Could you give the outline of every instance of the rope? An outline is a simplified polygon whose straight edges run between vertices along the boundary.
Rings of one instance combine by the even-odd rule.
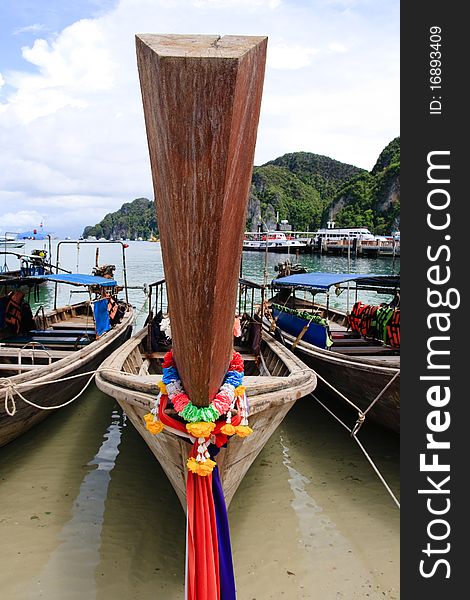
[[[144,311],[144,309],[147,310],[148,306],[148,297],[146,297],[143,303],[138,312],[136,312],[133,321],[133,325],[136,325],[137,321],[140,316]]]
[[[98,370],[78,374],[63,378],[42,382],[23,383],[15,384],[8,378],[4,378],[0,379],[0,386],[5,389],[5,398],[4,405],[6,413],[10,416],[14,416],[17,410],[14,396],[16,395],[26,403],[40,410],[55,410],[64,407],[73,402],[80,397],[89,386],[94,378]],[[23,386],[30,387],[42,386],[50,384],[63,382],[88,375],[90,376],[83,388],[71,399],[59,405],[51,406],[41,406],[31,401],[24,397],[19,388]]]
[[[400,510],[400,503],[383,476],[363,445],[357,437],[355,430],[356,426],[351,430],[333,411],[332,411],[323,403],[312,393],[310,394],[314,400],[315,400],[326,410],[348,431],[349,431],[351,436],[356,442],[373,469],[379,479],[384,486],[387,491],[398,508]]]

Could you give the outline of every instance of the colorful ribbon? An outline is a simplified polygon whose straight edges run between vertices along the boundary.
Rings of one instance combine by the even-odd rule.
[[[201,476],[188,472],[186,487],[187,519],[186,570],[186,600],[235,600],[236,594],[227,511],[218,469],[216,466],[211,475]],[[185,424],[165,413],[165,409],[168,403],[168,396],[162,394],[159,407],[159,417],[162,423],[186,434]],[[216,443],[209,446],[210,454],[213,458],[227,441],[227,436],[221,433],[224,422],[217,423],[213,433]],[[197,453],[198,440],[195,440],[189,456],[195,457]],[[231,421],[236,426],[241,423],[242,418],[237,413]]]

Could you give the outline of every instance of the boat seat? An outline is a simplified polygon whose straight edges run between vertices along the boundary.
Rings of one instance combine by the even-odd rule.
[[[358,346],[348,347],[340,346],[336,348],[332,345],[331,350],[332,352],[336,352],[340,354],[355,355],[365,355],[369,354],[373,355],[384,354],[395,354],[395,351],[389,347],[383,346],[376,346],[367,345],[363,346]]]
[[[367,340],[363,338],[345,338],[341,339],[333,338],[333,346],[352,346],[356,345],[361,346],[366,345],[374,348],[381,347],[382,343],[372,340]]]
[[[79,336],[67,337],[57,336],[59,337],[45,336],[33,336],[29,337],[15,337],[5,338],[1,341],[10,346],[21,347],[31,342],[37,342],[47,348],[50,346],[74,346]],[[92,340],[84,338],[81,338],[76,346],[81,347],[89,344]]]
[[[46,359],[60,359],[70,355],[70,350],[56,350],[46,349],[46,352],[43,347],[38,347],[33,350],[29,347],[25,349],[14,347],[5,347],[0,344],[0,359],[5,358],[16,358],[20,350],[22,358]]]
[[[147,353],[143,354],[143,358],[146,359],[155,359],[162,360],[162,362],[167,351],[154,351],[156,352]],[[240,351],[240,355],[241,354],[244,361],[256,361],[257,357],[253,354]]]
[[[54,323],[50,325],[50,328],[54,330],[61,330],[68,329],[73,331],[78,330],[95,331],[95,327],[93,322],[89,322],[87,326],[84,322],[78,323],[74,323],[69,321],[65,321],[60,323]]]
[[[28,333],[33,336],[46,336],[59,337],[66,336],[64,337],[86,335],[92,336],[96,336],[96,333],[94,329],[47,329],[43,330],[32,330]]]
[[[335,339],[350,339],[354,338],[357,339],[361,337],[359,333],[350,331],[343,330],[339,330],[331,329],[330,327],[330,333],[332,338]]]

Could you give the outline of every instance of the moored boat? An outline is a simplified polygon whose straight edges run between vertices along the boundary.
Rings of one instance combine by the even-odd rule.
[[[186,598],[192,600],[235,599],[235,590],[226,507],[247,469],[295,400],[315,389],[316,376],[284,348],[261,333],[261,323],[252,322],[246,333],[235,328],[236,338],[248,337],[248,347],[234,349],[234,322],[242,247],[264,73],[267,39],[263,37],[229,36],[137,35],[137,55],[167,290],[172,350],[159,354],[144,330],[104,362],[97,377],[98,386],[118,400],[165,470],[185,510],[187,522]]]
[[[17,234],[9,234],[7,233],[0,237],[0,250],[6,251],[12,249],[19,249],[24,247],[25,243],[23,240],[19,239]]]
[[[21,280],[17,278],[15,282],[17,289],[0,299],[0,446],[7,444],[47,417],[56,406],[64,405],[80,393],[93,378],[93,373],[108,355],[130,337],[132,328],[133,308],[126,303],[117,304],[113,291],[117,284],[113,279],[77,274],[30,276],[28,282],[36,281],[66,282],[72,285],[85,286],[93,291],[94,300],[38,312],[34,318],[24,295],[20,290]],[[109,314],[108,307],[113,311]]]
[[[268,335],[260,332],[261,344],[255,351],[247,346],[237,348],[243,357],[245,371],[244,384],[250,407],[249,423],[253,433],[245,439],[235,436],[222,446],[217,456],[217,464],[226,504],[228,506],[245,474],[271,435],[276,429],[295,402],[313,390],[316,384],[315,374],[281,344]],[[166,352],[148,352],[148,331],[145,327],[105,361],[97,374],[97,385],[104,392],[116,399],[160,463],[175,490],[184,510],[186,510],[186,494],[187,462],[192,448],[191,437],[187,432],[174,430],[167,425],[160,435],[152,435],[146,428],[144,417],[152,408],[162,379],[162,362]],[[169,407],[167,414],[178,419],[177,413]]]
[[[400,391],[399,276],[366,274],[338,274],[321,272],[293,275],[273,280],[272,287],[278,292],[269,302],[272,314],[271,320],[264,318],[264,329],[273,332],[279,330],[287,347],[292,349],[299,358],[317,372],[324,379],[351,401],[372,420],[398,433],[400,428]],[[350,293],[355,295],[355,302],[349,314],[330,308],[329,301],[331,289],[336,293]],[[392,297],[392,301],[379,306],[365,304],[356,300],[360,291],[381,293]],[[319,379],[319,386],[322,396],[332,394],[332,390]],[[320,304],[314,301],[317,294],[326,295],[326,304]],[[381,394],[379,398],[369,411],[370,404]]]
[[[258,233],[245,233],[245,238],[243,242],[243,250],[246,251],[271,252],[280,253],[303,252],[306,250],[307,246],[306,242],[284,234],[286,233],[274,231],[276,232]]]

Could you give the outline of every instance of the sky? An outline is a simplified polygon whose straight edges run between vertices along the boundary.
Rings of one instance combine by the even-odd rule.
[[[268,35],[268,57],[255,158],[257,166],[289,152],[304,151],[323,155],[370,170],[384,147],[399,133],[399,0],[0,0],[0,232],[26,230],[44,225],[44,229],[60,237],[81,235],[86,225],[93,225],[125,203],[139,197],[153,198],[149,161],[135,56],[134,37],[135,33],[179,33]]]

